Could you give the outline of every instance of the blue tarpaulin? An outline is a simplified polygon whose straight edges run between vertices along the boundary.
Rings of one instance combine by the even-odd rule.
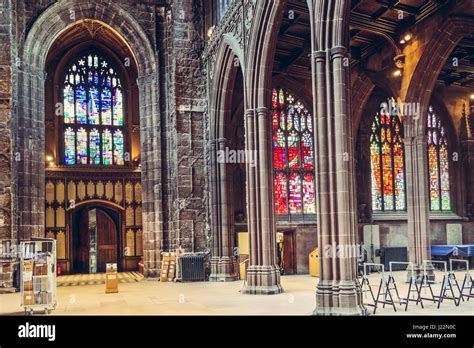
[[[431,252],[432,256],[458,256],[465,257],[474,256],[474,245],[432,245],[431,248]]]

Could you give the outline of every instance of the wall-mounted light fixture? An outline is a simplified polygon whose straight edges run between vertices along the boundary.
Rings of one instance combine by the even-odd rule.
[[[401,69],[397,69],[393,71],[393,75],[394,77],[398,77],[402,76],[402,71]]]
[[[413,37],[414,36],[410,33],[406,33],[406,34],[402,36],[400,40],[400,44],[405,44],[410,41]]]

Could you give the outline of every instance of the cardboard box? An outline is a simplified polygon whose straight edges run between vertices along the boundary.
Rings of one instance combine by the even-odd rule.
[[[36,276],[44,276],[48,274],[47,264],[41,264],[35,263],[34,268],[33,275]]]
[[[23,285],[25,293],[27,291],[33,291],[33,281],[31,280],[27,280],[29,281],[24,281]]]
[[[29,260],[24,260],[23,263],[23,271],[26,272],[32,272],[33,270],[33,261]]]

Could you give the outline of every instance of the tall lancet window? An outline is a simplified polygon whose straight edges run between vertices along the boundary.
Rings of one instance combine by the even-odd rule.
[[[450,192],[449,163],[449,158],[447,132],[440,119],[435,112],[433,106],[429,107],[427,122],[427,140],[428,162],[429,181],[430,201],[430,207],[432,211],[448,211],[452,210]]]
[[[403,125],[399,115],[389,111],[392,110],[397,110],[394,99],[389,99],[375,116],[372,123],[370,140],[371,172],[372,208],[375,211],[402,211],[406,210],[405,183],[405,166],[403,136]]]
[[[89,52],[83,55],[71,64],[64,76],[63,94],[64,110],[64,165],[100,165],[107,166],[116,165],[120,166],[125,164],[124,131],[124,100],[122,83],[113,65],[98,53]]]
[[[275,214],[280,215],[295,216],[316,213],[315,190],[315,179],[314,175],[315,165],[312,115],[300,100],[283,89],[274,89],[272,97],[273,113],[273,150],[274,184]]]

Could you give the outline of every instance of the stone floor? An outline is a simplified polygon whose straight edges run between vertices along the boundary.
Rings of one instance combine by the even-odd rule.
[[[118,285],[120,292],[116,294],[105,294],[105,285],[89,285],[65,287],[58,288],[58,307],[51,315],[307,315],[311,314],[315,306],[315,287],[318,279],[303,275],[282,277],[282,283],[285,293],[279,295],[267,296],[244,295],[239,292],[244,282],[218,283],[163,283],[147,280],[134,283],[126,283]],[[379,308],[376,315],[474,315],[474,298],[456,308],[452,301],[447,301],[441,304],[441,310],[436,309],[436,305],[425,300],[425,309],[417,308],[413,302],[410,306],[406,314],[399,305],[396,314],[391,307]],[[23,309],[20,305],[20,293],[0,295],[0,315],[23,315]],[[406,284],[402,283],[399,288],[401,294],[405,293],[407,289]],[[377,282],[377,275],[371,277],[373,283]]]

